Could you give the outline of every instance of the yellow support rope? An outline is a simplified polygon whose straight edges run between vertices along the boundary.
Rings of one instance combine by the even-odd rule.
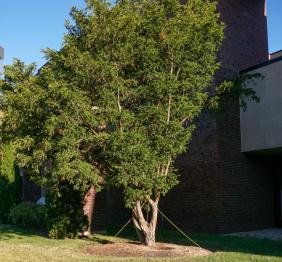
[[[126,227],[132,220],[132,218],[130,218],[130,220],[118,231],[114,237],[117,237]]]
[[[184,236],[191,242],[195,245],[200,248],[203,248],[198,244],[183,231],[168,218],[159,208],[158,211],[170,224],[174,227]],[[124,226],[118,231],[114,237],[117,237],[127,226],[132,220],[132,218],[130,218]]]
[[[174,227],[184,236],[190,241],[198,247],[201,248],[203,248],[198,244],[186,234],[169,219],[160,209],[158,209],[159,213]]]

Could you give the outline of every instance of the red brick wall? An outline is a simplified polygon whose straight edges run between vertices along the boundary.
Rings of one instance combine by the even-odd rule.
[[[94,186],[92,186],[88,191],[85,196],[84,199],[84,206],[83,211],[84,209],[84,214],[86,215],[88,219],[89,225],[88,231],[91,232],[93,221],[94,208],[95,204],[96,195],[96,191]]]

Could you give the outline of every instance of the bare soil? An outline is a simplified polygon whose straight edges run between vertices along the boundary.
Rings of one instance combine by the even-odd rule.
[[[83,249],[83,252],[86,253],[101,256],[126,257],[131,257],[154,258],[162,258],[169,257],[167,258],[183,257],[187,257],[206,256],[211,254],[212,252],[208,250],[197,247],[191,246],[184,246],[165,243],[157,243],[155,247],[150,247],[144,246],[138,243],[117,243],[105,244],[97,245]]]

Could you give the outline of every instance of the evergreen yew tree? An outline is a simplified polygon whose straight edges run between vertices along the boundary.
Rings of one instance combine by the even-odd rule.
[[[159,203],[161,196],[166,194],[178,181],[173,164],[177,155],[185,151],[194,129],[194,121],[205,108],[209,98],[208,89],[212,84],[214,76],[219,66],[216,57],[223,38],[223,25],[219,20],[219,15],[216,10],[216,2],[205,0],[190,0],[181,5],[179,0],[121,1],[113,6],[104,1],[88,0],[86,10],[73,9],[72,13],[75,23],[69,24],[64,47],[60,52],[49,52],[52,66],[65,81],[70,81],[80,89],[87,93],[89,99],[101,133],[96,143],[100,144],[103,157],[101,165],[105,176],[113,184],[123,190],[127,207],[131,208],[135,228],[142,244],[154,246]],[[144,212],[148,212],[149,217],[144,216]]]
[[[47,204],[48,208],[48,223],[49,233],[51,237],[59,238],[67,236],[76,236],[78,232],[87,229],[83,212],[83,200],[86,193],[91,186],[98,186],[98,170],[97,163],[89,153],[88,146],[94,136],[91,127],[97,125],[92,113],[91,100],[80,90],[70,82],[60,79],[46,66],[40,74],[35,74],[36,70],[34,63],[28,66],[16,59],[13,65],[4,67],[4,78],[0,80],[0,89],[2,94],[0,98],[0,104],[3,115],[1,130],[1,140],[5,143],[13,143],[17,164],[28,171],[35,182],[48,188]]]

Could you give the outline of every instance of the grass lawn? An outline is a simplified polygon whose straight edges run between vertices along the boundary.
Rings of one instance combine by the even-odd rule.
[[[81,250],[87,247],[109,242],[118,242],[122,241],[133,240],[134,236],[133,232],[129,230],[123,233],[122,238],[116,238],[109,236],[99,235],[95,235],[92,240],[51,240],[36,233],[7,226],[0,226],[0,261],[10,262],[25,261],[31,262],[35,261],[46,262],[53,261],[68,262],[93,261],[97,262],[102,261],[137,261],[141,262],[148,261],[153,261],[147,259],[103,257],[99,257],[82,253]],[[237,261],[269,261],[273,262],[278,261],[282,261],[282,242],[233,237],[227,236],[197,235],[192,235],[193,239],[203,247],[210,250],[214,251],[214,254],[206,257],[201,257],[190,259],[154,259],[154,261],[163,261],[182,262],[186,261],[197,262],[203,262],[224,261],[228,262]],[[158,234],[158,240],[161,242],[170,242],[183,245],[188,245],[188,241],[176,232],[172,231],[160,231]],[[115,232],[111,229],[109,233]]]

